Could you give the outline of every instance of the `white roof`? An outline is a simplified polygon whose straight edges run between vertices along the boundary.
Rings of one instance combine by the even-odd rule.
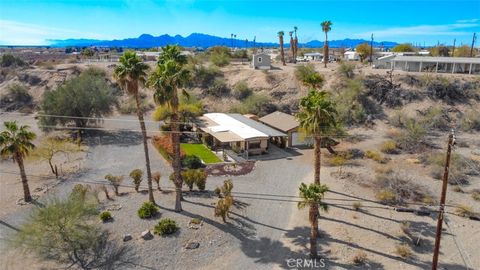
[[[480,59],[478,58],[462,57],[441,57],[419,56],[407,56],[397,55],[393,60],[393,61],[397,61],[418,62],[429,62],[450,63],[460,63],[469,64],[471,63],[476,64],[480,64]]]
[[[257,130],[257,129],[253,128],[246,124],[226,114],[222,113],[208,113],[203,115],[218,124],[217,126],[212,126],[208,127],[211,131],[215,133],[220,132],[230,132],[234,133],[243,139],[259,138],[260,137],[268,138],[268,135]]]
[[[347,51],[343,54],[347,55],[352,54],[357,54],[357,52],[353,51]]]
[[[304,56],[321,56],[324,55],[318,52],[314,52],[312,53],[305,53]]]

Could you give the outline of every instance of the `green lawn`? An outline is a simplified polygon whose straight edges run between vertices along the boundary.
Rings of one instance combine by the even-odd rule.
[[[183,143],[185,144],[181,144],[181,149],[188,155],[193,155],[198,156],[205,164],[218,163],[223,161],[220,159],[211,151],[203,144],[191,144]]]

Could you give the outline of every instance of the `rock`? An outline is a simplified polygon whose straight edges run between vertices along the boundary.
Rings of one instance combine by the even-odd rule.
[[[130,240],[132,240],[132,236],[129,234],[125,234],[123,237],[123,241],[126,242]]]
[[[141,234],[141,237],[145,240],[149,240],[153,238],[153,236],[150,231],[151,230],[145,230],[147,231],[143,231]]]
[[[420,164],[421,162],[419,159],[415,158],[407,158],[406,161],[413,164]]]
[[[185,245],[185,249],[197,249],[200,245],[200,243],[196,242],[189,242]]]

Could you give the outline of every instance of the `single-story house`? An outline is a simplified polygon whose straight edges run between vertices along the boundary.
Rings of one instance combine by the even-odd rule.
[[[358,53],[354,51],[348,51],[344,53],[344,59],[350,61],[359,61],[360,59],[360,57]]]
[[[304,59],[306,59],[308,61],[322,61],[323,59],[323,54],[322,54],[318,52],[314,52],[312,53],[305,53],[304,55]]]
[[[290,147],[303,144],[300,139],[298,133],[299,122],[294,116],[278,111],[272,113],[260,118],[259,121],[266,125],[267,125],[277,130],[287,134],[287,147]]]
[[[214,148],[231,149],[238,153],[244,153],[248,155],[264,154],[268,152],[269,142],[271,139],[286,138],[286,134],[261,123],[240,114],[212,113],[207,113],[200,117],[197,122],[196,128],[203,131],[201,138],[204,143]]]
[[[408,71],[412,72],[424,72],[447,73],[479,74],[480,74],[480,59],[471,57],[441,57],[419,56],[392,55],[379,58],[375,63],[375,67],[387,69]]]
[[[253,55],[251,65],[252,68],[257,69],[267,70],[271,68],[271,58],[269,54],[261,52]]]

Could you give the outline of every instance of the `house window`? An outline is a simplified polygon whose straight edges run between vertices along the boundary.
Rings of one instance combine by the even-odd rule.
[[[262,57],[258,57],[258,62],[261,63],[262,61]]]
[[[248,146],[249,149],[256,149],[260,148],[260,144],[262,144],[258,141],[259,142],[250,142]]]

